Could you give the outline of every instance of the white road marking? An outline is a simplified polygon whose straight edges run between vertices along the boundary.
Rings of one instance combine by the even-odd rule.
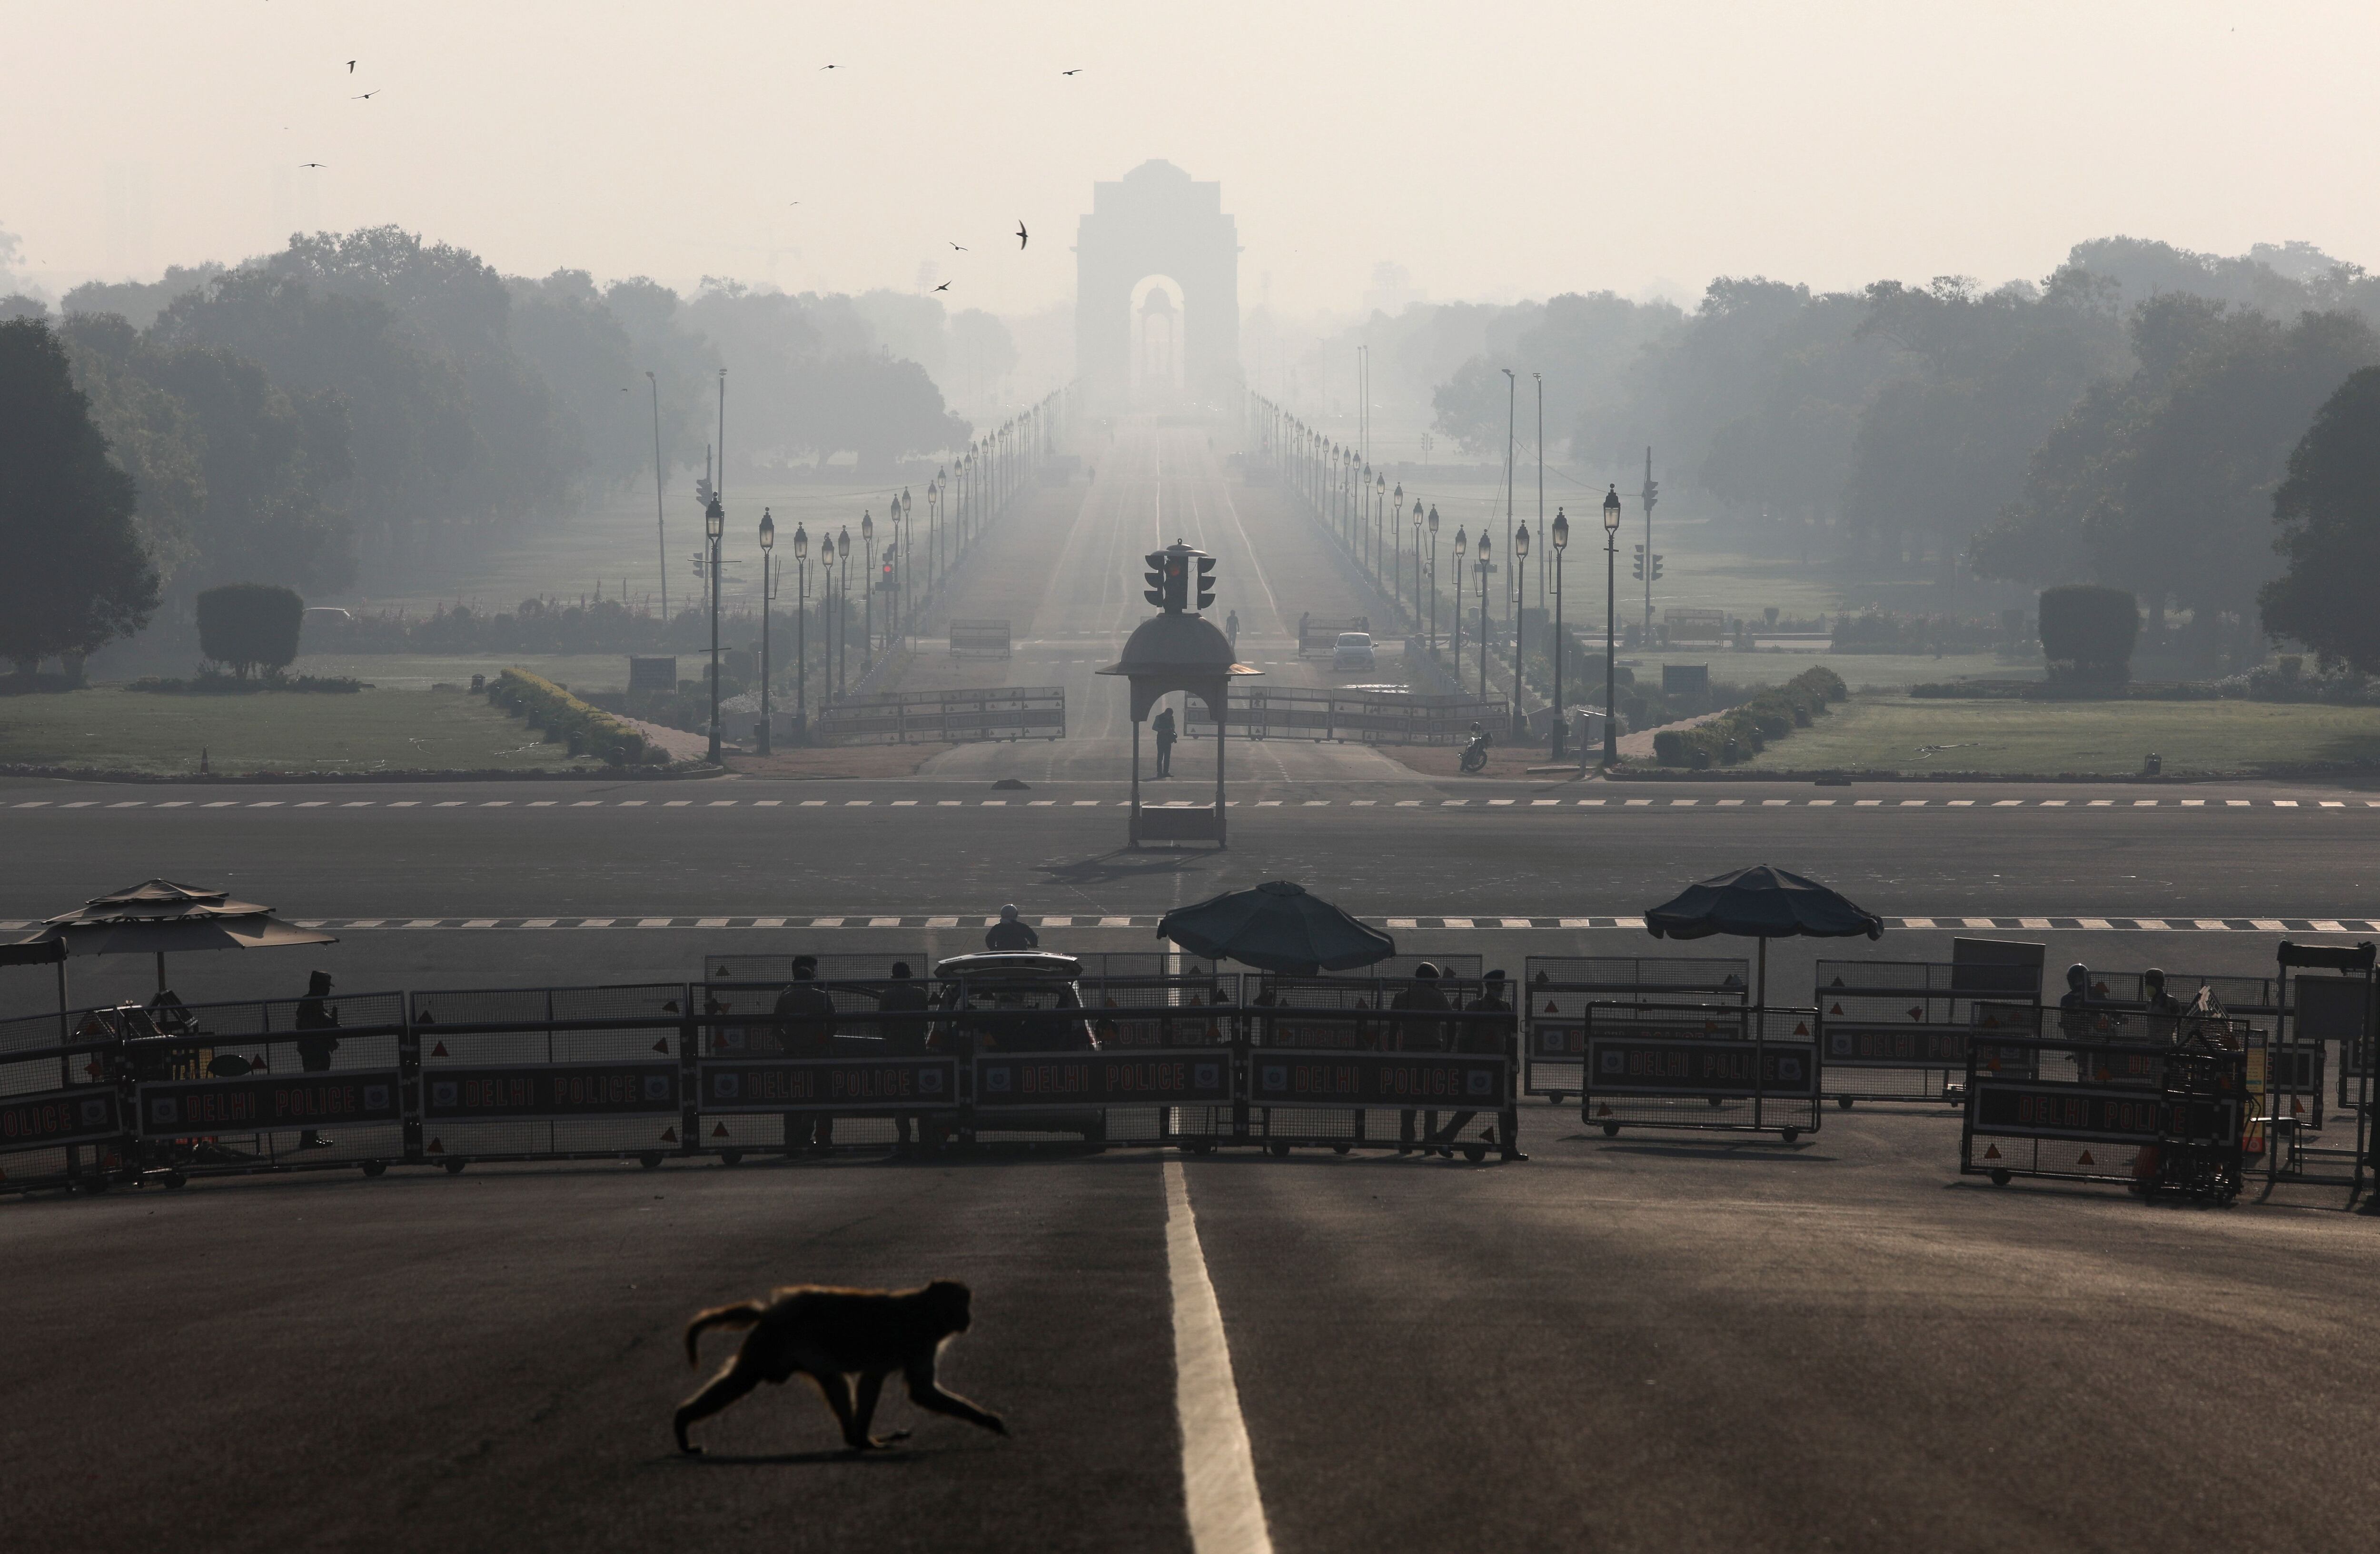
[[[1164,1172],[1167,1209],[1167,1249],[1172,1294],[1177,1379],[1177,1412],[1183,1440],[1183,1473],[1186,1513],[1193,1554],[1270,1554],[1271,1546],[1220,1307],[1207,1269],[1181,1162],[1168,1160]]]

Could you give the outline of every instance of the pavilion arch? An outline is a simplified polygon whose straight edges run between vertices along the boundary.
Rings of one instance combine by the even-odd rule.
[[[1150,161],[1116,181],[1094,184],[1094,212],[1081,218],[1077,237],[1076,338],[1079,377],[1094,403],[1112,408],[1169,402],[1227,406],[1239,385],[1236,221],[1220,211],[1220,183],[1195,183],[1186,173],[1163,161]],[[1172,359],[1148,362],[1148,299],[1160,293],[1174,320],[1159,332]]]

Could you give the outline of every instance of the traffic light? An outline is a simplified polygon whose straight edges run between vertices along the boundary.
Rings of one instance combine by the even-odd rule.
[[[1632,575],[1634,579],[1644,580],[1645,563],[1645,559],[1646,547],[1641,543],[1633,546],[1633,555]]]
[[[1213,604],[1215,596],[1213,577],[1215,559],[1210,556],[1198,556],[1196,560],[1196,608],[1202,612]]]
[[[1161,609],[1167,605],[1165,569],[1168,558],[1166,551],[1160,550],[1146,553],[1144,560],[1148,569],[1144,577],[1148,585],[1144,596],[1148,602]]]
[[[1651,555],[1651,575],[1650,581],[1659,581],[1663,573],[1663,557],[1661,553],[1656,552]]]
[[[1658,482],[1648,477],[1645,482],[1640,500],[1644,510],[1649,513],[1658,503]]]

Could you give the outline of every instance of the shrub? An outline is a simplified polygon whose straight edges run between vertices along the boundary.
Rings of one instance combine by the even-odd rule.
[[[2039,631],[2050,680],[2095,684],[2119,684],[2129,678],[2129,663],[2140,628],[2136,598],[2129,590],[2096,585],[2070,585],[2044,590],[2039,597]]]
[[[1713,765],[1735,764],[1761,752],[1768,741],[1785,736],[1828,712],[1830,702],[1843,700],[1849,690],[1837,673],[1816,666],[1779,686],[1764,687],[1737,707],[1692,729],[1665,731],[1655,735],[1656,759],[1662,765],[1706,769]]]
[[[201,650],[206,659],[231,666],[237,677],[245,679],[253,667],[275,672],[286,667],[298,655],[305,603],[295,590],[277,585],[247,583],[225,585],[199,593],[196,602]]]
[[[568,744],[575,753],[585,751],[612,765],[631,765],[662,759],[658,751],[649,748],[642,735],[618,719],[586,703],[552,683],[522,669],[507,668],[486,688],[491,704],[521,717],[552,742]]]

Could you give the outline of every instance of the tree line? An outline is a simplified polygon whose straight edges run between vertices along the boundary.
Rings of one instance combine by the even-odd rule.
[[[164,597],[184,597],[229,580],[282,583],[310,592],[399,586],[430,554],[570,512],[591,496],[651,479],[657,412],[661,459],[672,468],[699,464],[717,435],[717,374],[728,369],[725,439],[731,476],[851,454],[868,467],[965,444],[970,427],[950,410],[921,357],[991,380],[1015,364],[1014,345],[989,314],[945,316],[939,303],[889,293],[792,296],[709,277],[687,297],[644,277],[598,285],[587,273],[564,269],[541,279],[504,276],[469,251],[386,226],[294,237],[284,250],[236,266],[174,268],[156,283],[87,284],[64,297],[59,316],[26,297],[0,299],[0,316],[52,332],[110,462],[128,480],[138,541]]]

